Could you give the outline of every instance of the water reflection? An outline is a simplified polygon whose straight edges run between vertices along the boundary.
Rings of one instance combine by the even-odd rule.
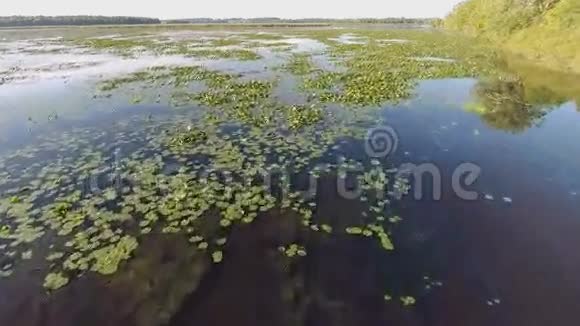
[[[10,281],[0,279],[0,325],[32,325],[137,325],[150,326],[166,324],[188,294],[194,292],[209,269],[211,262],[203,252],[192,250],[186,239],[175,235],[163,235],[157,234],[143,239],[136,256],[116,274],[108,278],[93,274],[82,277],[62,291],[49,295],[42,289],[42,278],[37,266],[30,265],[18,278]]]
[[[520,133],[532,127],[540,125],[547,114],[570,100],[556,88],[550,88],[543,85],[535,85],[526,83],[526,81],[521,79],[512,80],[492,79],[486,79],[478,82],[473,89],[473,101],[466,105],[467,110],[478,114],[485,123],[493,128],[508,131],[514,133]]]
[[[539,105],[533,105],[528,102],[525,97],[525,90],[523,84],[518,81],[506,81],[496,80],[494,81],[483,81],[477,84],[474,90],[475,102],[468,105],[468,110],[477,113],[485,123],[494,128],[508,131],[516,133],[521,132],[531,127],[540,123],[547,112],[546,107]]]

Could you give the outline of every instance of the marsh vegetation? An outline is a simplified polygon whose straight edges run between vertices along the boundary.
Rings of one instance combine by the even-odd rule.
[[[228,317],[213,313],[217,306],[234,307],[257,302],[232,299],[251,282],[264,282],[270,290],[256,289],[280,315],[267,320],[296,325],[321,317],[359,320],[366,303],[371,301],[373,322],[382,323],[419,310],[444,283],[445,270],[430,258],[441,237],[429,230],[437,224],[417,227],[416,212],[429,203],[412,200],[413,172],[401,168],[401,163],[423,162],[446,155],[467,131],[473,146],[482,146],[480,129],[508,141],[540,125],[554,109],[568,111],[579,92],[567,83],[545,85],[517,69],[500,51],[473,40],[431,30],[339,29],[316,28],[272,29],[266,33],[240,27],[225,31],[221,28],[181,26],[82,30],[78,34],[52,29],[41,40],[23,30],[7,34],[0,92],[11,95],[29,85],[49,84],[47,94],[64,87],[66,97],[50,104],[52,112],[26,110],[30,102],[10,98],[18,112],[7,110],[1,124],[24,123],[26,133],[9,129],[0,149],[0,291],[13,294],[25,279],[33,302],[45,299],[44,309],[62,309],[78,291],[95,291],[94,300],[71,309],[69,317],[52,316],[47,323],[72,324],[76,317],[100,322],[111,295],[124,302],[123,311],[110,315],[108,323],[163,324],[185,325],[192,318],[209,323],[225,322]],[[364,153],[369,128],[396,126],[403,148],[387,156],[375,158]],[[495,210],[507,209],[514,188],[495,189],[485,181],[477,185],[478,202],[491,202],[496,192]],[[91,64],[71,66],[42,75],[35,58],[56,60],[65,56]],[[0,310],[0,321],[34,325],[33,317],[19,315],[20,298]],[[427,131],[435,149],[423,149],[412,140]],[[336,189],[341,185],[350,190],[361,187],[356,198],[341,197]],[[440,108],[450,109],[455,116],[442,122],[432,115]],[[496,304],[498,294],[486,289],[477,300]],[[25,51],[30,64],[9,65]],[[458,158],[472,151],[456,145]],[[568,192],[579,184],[565,183]],[[84,308],[92,311],[80,317]]]

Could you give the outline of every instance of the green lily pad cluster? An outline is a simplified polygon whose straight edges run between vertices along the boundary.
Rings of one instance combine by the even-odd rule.
[[[291,244],[287,246],[281,246],[277,249],[288,258],[299,257],[305,257],[307,254],[305,247],[297,244]]]
[[[69,279],[67,277],[60,273],[51,273],[46,276],[43,286],[48,290],[56,290],[68,284],[69,283]]]
[[[345,230],[347,234],[353,235],[357,235],[367,237],[371,237],[376,236],[380,242],[381,245],[384,250],[390,251],[394,249],[394,246],[388,234],[381,225],[376,225],[370,224],[364,227],[347,227]]]
[[[400,298],[401,301],[404,306],[410,306],[415,304],[416,303],[416,299],[413,297],[409,296],[405,296]]]
[[[306,106],[280,104],[272,98],[272,91],[274,86],[273,82],[255,80],[245,81],[239,81],[235,79],[223,78],[229,82],[220,83],[208,82],[209,90],[198,93],[178,93],[175,98],[182,106],[186,103],[198,103],[214,110],[207,113],[215,120],[240,122],[257,127],[274,127],[279,126],[294,130],[301,129],[308,126],[315,125],[324,119],[323,109],[314,105]]]

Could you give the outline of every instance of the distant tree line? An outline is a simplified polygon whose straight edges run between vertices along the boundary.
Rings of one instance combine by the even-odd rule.
[[[210,18],[197,18],[181,19],[165,20],[164,23],[175,24],[181,24],[185,23],[196,24],[248,24],[281,23],[348,23],[393,24],[431,24],[436,19],[432,18],[380,18],[343,19],[314,18],[294,19],[287,19],[272,17],[262,17],[260,18],[224,18],[220,19]]]
[[[155,18],[132,17],[120,16],[115,17],[99,16],[9,16],[7,17],[0,17],[0,27],[38,26],[71,25],[103,25],[126,24],[157,24],[161,23],[159,19]]]
[[[322,23],[326,24],[333,23],[354,23],[377,24],[431,24],[436,20],[432,18],[372,18],[350,19],[305,18],[303,19],[286,19],[274,17],[261,17],[259,18],[225,18],[221,19],[207,18],[176,19],[163,21],[164,23],[179,24],[187,23],[192,24],[309,24]],[[129,24],[158,24],[162,22],[156,18],[151,18],[120,16],[113,17],[101,16],[92,16],[84,15],[82,16],[16,16],[0,17],[0,27],[39,26],[70,25],[106,25]]]

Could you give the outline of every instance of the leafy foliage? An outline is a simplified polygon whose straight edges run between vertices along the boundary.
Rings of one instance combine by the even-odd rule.
[[[571,68],[580,73],[580,13],[580,2],[573,0],[470,0],[458,5],[452,13],[445,19],[444,26],[449,29],[464,32],[496,41],[506,46],[509,50],[535,58],[539,55],[547,63],[560,69]]]

